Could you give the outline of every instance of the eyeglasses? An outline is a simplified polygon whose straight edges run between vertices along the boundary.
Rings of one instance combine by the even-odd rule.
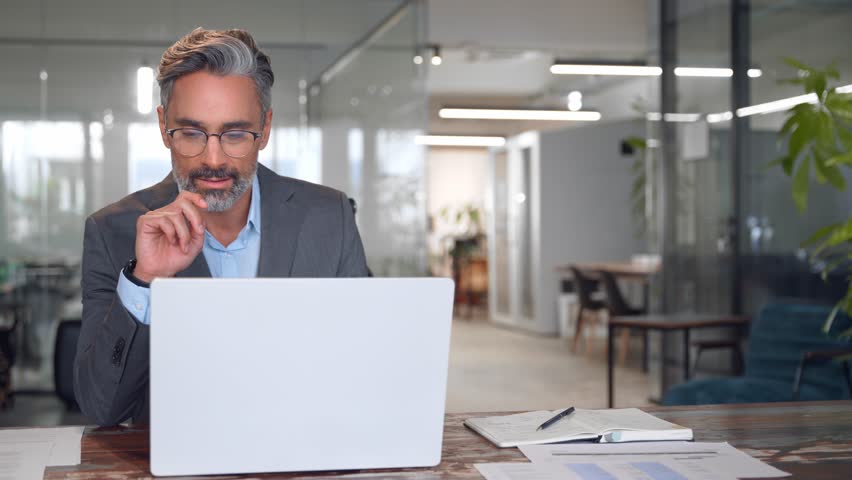
[[[203,153],[210,137],[218,137],[221,148],[226,155],[233,158],[241,158],[251,154],[255,141],[263,135],[258,132],[243,130],[227,130],[217,134],[207,132],[194,128],[176,128],[165,131],[171,137],[173,146],[180,155],[187,157],[194,157]]]

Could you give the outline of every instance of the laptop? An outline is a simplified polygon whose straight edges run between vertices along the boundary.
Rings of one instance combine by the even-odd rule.
[[[441,458],[454,283],[445,278],[281,279],[207,279],[157,279],[151,285],[150,374],[150,464],[153,475],[198,475],[417,467],[436,466]]]

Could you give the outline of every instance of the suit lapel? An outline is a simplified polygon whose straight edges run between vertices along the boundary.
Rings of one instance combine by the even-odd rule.
[[[297,248],[298,237],[304,220],[306,210],[294,195],[295,193],[294,183],[283,179],[263,165],[258,165],[258,177],[261,194],[261,243],[257,277],[290,277]]]

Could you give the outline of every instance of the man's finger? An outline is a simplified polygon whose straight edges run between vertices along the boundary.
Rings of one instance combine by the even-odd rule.
[[[199,234],[204,232],[205,227],[203,218],[196,205],[187,198],[179,198],[172,203],[170,207],[175,209],[182,213],[183,215],[192,227],[194,234]]]
[[[184,215],[180,212],[168,212],[164,218],[168,220],[173,225],[179,239],[179,246],[184,252],[188,251],[191,238],[191,234]]]
[[[194,192],[182,191],[178,198],[182,197],[188,199],[191,203],[199,208],[207,210],[208,204],[202,195]]]
[[[159,232],[167,238],[170,244],[174,245],[178,243],[178,237],[174,225],[167,218],[167,214],[151,212],[143,217],[143,226],[149,229],[148,233],[154,233]]]

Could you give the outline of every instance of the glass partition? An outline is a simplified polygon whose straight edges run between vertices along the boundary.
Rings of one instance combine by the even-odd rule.
[[[152,75],[165,48],[194,28],[243,28],[251,32],[261,49],[270,56],[275,78],[272,95],[273,121],[270,143],[260,156],[260,162],[283,175],[341,188],[365,205],[358,217],[374,271],[380,274],[408,274],[425,271],[425,219],[422,150],[410,140],[426,125],[423,72],[410,61],[421,30],[419,10],[412,7],[316,95],[322,116],[308,119],[308,86],[365,35],[408,2],[400,0],[302,0],[225,2],[220,0],[136,3],[81,0],[71,5],[66,2],[4,2],[0,20],[0,138],[0,297],[23,299],[33,309],[21,328],[24,348],[16,364],[16,388],[50,387],[50,352],[58,319],[79,316],[79,266],[85,217],[134,191],[159,183],[171,170],[169,151],[161,143],[154,107],[159,103],[159,92]],[[351,121],[342,136],[324,127]],[[351,182],[339,182],[339,172],[352,169]],[[360,144],[349,134],[349,125],[362,131]],[[347,139],[362,151],[347,156]]]

